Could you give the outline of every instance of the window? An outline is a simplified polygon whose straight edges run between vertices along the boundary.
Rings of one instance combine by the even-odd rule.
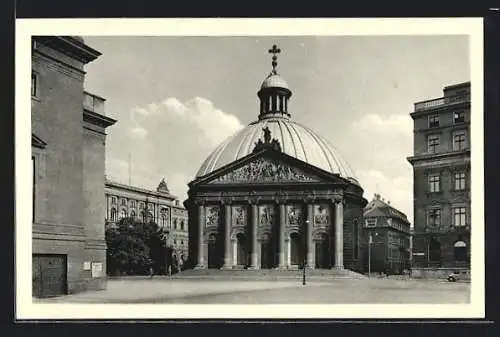
[[[173,241],[174,244],[177,244],[177,242],[175,238]]]
[[[466,225],[466,211],[465,207],[455,207],[457,208],[453,208],[453,222],[455,226],[461,227]]]
[[[465,149],[466,145],[466,137],[465,132],[460,132],[453,135],[453,150],[460,150]]]
[[[437,227],[440,225],[441,217],[441,210],[439,209],[431,209],[430,211],[429,209],[428,220],[428,225],[432,227]]]
[[[137,217],[136,216],[136,214],[134,210],[133,209],[130,213],[130,217],[133,218]]]
[[[122,198],[121,201],[121,206],[126,206],[126,199]]]
[[[177,219],[175,219],[173,220],[174,228],[175,229],[177,229]]]
[[[139,207],[141,208],[139,209],[144,209],[144,204],[145,203],[141,202]]]
[[[126,209],[122,209],[121,212],[121,219],[126,218],[127,216],[127,211]]]
[[[429,128],[432,128],[439,127],[439,115],[431,115],[433,116],[429,116]]]
[[[180,224],[181,230],[184,230],[184,221],[182,220],[181,219]]]
[[[440,139],[438,135],[431,135],[429,136],[428,137],[428,152],[431,153],[437,153],[439,147],[440,141]]]
[[[166,218],[165,214],[162,213],[160,216],[160,223],[163,228],[166,224]]]
[[[370,218],[366,219],[366,227],[375,227],[376,225],[376,218]]]
[[[116,197],[113,196],[111,200],[112,200],[111,204],[112,202],[112,205],[116,205]]]
[[[184,241],[182,239],[181,241],[181,245],[184,245]]]
[[[465,122],[465,117],[463,112],[455,112],[454,115],[454,124],[463,123]]]
[[[111,221],[115,221],[116,219],[116,210],[117,209],[113,208],[111,210]]]
[[[136,208],[136,201],[135,200],[131,200],[130,203],[130,207],[132,208]]]
[[[429,192],[433,193],[441,191],[440,190],[440,175],[438,174],[431,174],[428,176]]]
[[[34,73],[32,73],[31,76],[31,96],[33,97],[37,97],[38,91],[38,76]]]
[[[462,172],[455,172],[454,175],[455,185],[454,183],[455,189],[456,190],[464,190],[466,187],[466,176],[465,172],[461,171]]]

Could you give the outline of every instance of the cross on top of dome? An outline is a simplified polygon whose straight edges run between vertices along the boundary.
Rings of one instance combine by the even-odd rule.
[[[276,46],[278,45],[274,44],[270,50],[269,48],[268,52],[271,54],[273,54],[272,59],[272,68],[273,66],[272,74],[277,74],[276,68],[277,64],[277,56],[275,56],[281,52],[281,49]]]

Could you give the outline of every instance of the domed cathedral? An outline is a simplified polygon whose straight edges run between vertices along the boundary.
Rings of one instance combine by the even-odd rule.
[[[269,51],[272,55],[272,71],[264,80],[257,94],[260,100],[259,118],[220,144],[202,164],[194,180],[189,183],[188,199],[184,202],[189,214],[189,253],[191,268],[299,269],[305,265],[309,268],[331,268],[361,270],[360,244],[363,210],[367,202],[363,197],[363,191],[347,162],[342,159],[327,139],[317,134],[308,127],[293,121],[289,103],[292,93],[287,83],[277,72],[277,55],[281,50],[274,46]]]

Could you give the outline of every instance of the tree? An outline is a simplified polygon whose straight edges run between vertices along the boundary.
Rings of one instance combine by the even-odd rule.
[[[158,272],[161,268],[162,263],[165,259],[165,243],[162,232],[154,222],[143,223],[132,218],[123,218],[118,223],[108,225],[105,232],[107,247],[107,262],[109,274],[144,274],[148,273],[150,266]]]

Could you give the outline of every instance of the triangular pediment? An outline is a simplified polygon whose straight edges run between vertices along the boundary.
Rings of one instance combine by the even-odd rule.
[[[335,182],[342,183],[337,175],[332,174],[310,165],[300,160],[281,152],[270,149],[251,154],[223,167],[216,171],[204,177],[195,182],[196,185],[203,184],[211,185],[258,184],[303,183],[321,183],[326,182],[330,183]]]
[[[259,157],[249,163],[217,177],[210,181],[209,184],[242,183],[271,183],[294,182],[318,182],[322,181],[319,177],[312,175],[297,167],[291,166],[277,159],[271,158]]]

